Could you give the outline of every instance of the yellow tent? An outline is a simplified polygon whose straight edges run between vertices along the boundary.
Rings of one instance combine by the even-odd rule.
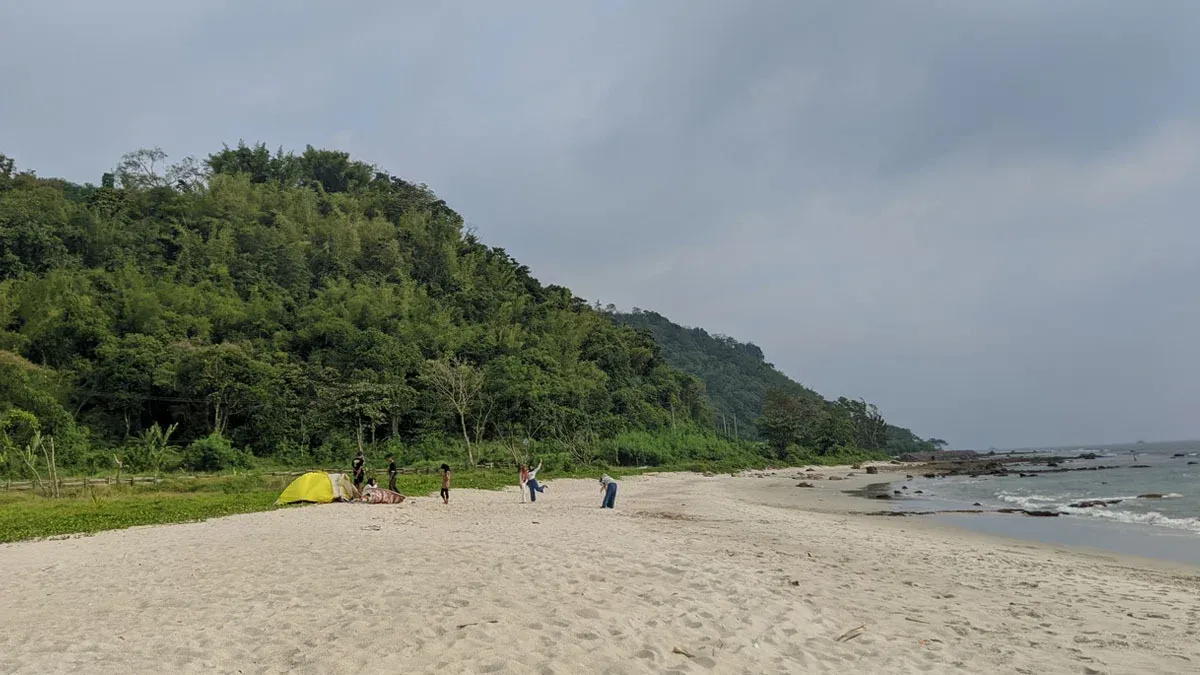
[[[341,473],[310,472],[302,475],[296,479],[284,490],[276,501],[276,505],[299,502],[328,503],[337,500],[346,501],[358,497],[358,492],[349,477]]]

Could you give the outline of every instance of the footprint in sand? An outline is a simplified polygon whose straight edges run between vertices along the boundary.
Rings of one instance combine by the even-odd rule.
[[[600,616],[599,612],[591,608],[580,608],[575,611],[576,616],[586,619],[599,619]]]

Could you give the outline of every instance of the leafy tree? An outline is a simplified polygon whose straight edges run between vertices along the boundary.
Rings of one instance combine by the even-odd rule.
[[[473,414],[474,408],[479,401],[484,382],[482,375],[471,365],[457,359],[430,359],[425,362],[421,375],[423,381],[436,395],[453,409],[457,415],[463,438],[467,448],[469,462],[473,467],[476,462],[467,428],[467,418]]]

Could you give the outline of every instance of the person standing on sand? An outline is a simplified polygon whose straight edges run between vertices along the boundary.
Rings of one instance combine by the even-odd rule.
[[[440,492],[444,504],[448,504],[449,496],[449,490],[451,478],[451,471],[448,464],[441,465],[442,475],[442,484]]]
[[[603,474],[599,481],[604,492],[604,497],[602,503],[601,508],[607,508],[611,509],[615,507],[615,499],[618,485],[616,481],[606,474]]]
[[[365,457],[361,448],[352,463],[353,481],[355,488],[361,492],[362,485],[365,478]]]
[[[398,492],[396,484],[398,471],[396,465],[393,455],[387,455],[388,464],[387,471],[389,478],[388,489],[394,492]]]
[[[540,485],[536,478],[536,474],[542,468],[542,464],[540,461],[537,467],[529,471],[526,483],[529,489],[530,497],[531,502],[536,502],[536,494],[540,492],[544,494],[545,487]]]
[[[521,502],[525,503],[525,492],[529,477],[529,467],[525,464],[521,464],[519,468],[519,490],[521,498]]]

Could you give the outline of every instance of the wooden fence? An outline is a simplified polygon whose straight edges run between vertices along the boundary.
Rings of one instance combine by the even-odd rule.
[[[115,477],[87,477],[72,479],[58,479],[58,488],[72,488],[79,487],[83,488],[107,486],[117,484],[133,486],[139,484],[155,483],[162,480],[153,477],[123,476],[119,480]],[[38,487],[38,482],[30,480],[15,480],[5,479],[3,486],[6,491],[14,491],[31,490]],[[42,481],[48,485],[50,481]]]

